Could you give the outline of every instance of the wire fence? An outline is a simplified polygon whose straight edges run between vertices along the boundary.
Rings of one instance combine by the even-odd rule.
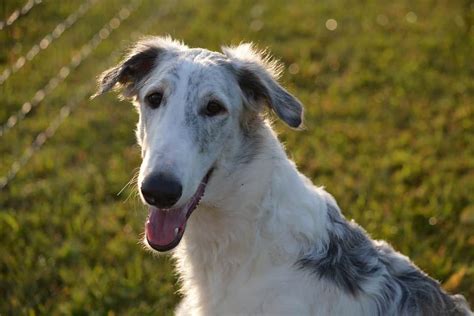
[[[41,1],[43,0],[28,0],[26,4],[23,7],[12,12],[8,18],[4,21],[0,21],[0,30],[2,30],[7,27],[10,26],[17,21],[20,17],[24,16],[29,13],[30,10],[37,5],[43,2]]]
[[[77,107],[87,101],[88,97],[92,94],[94,87],[87,84],[83,90],[64,105],[60,109],[58,113],[45,129],[37,135],[32,143],[25,149],[20,157],[12,163],[6,174],[0,178],[0,190],[6,188],[19,172],[43,146],[51,137],[53,137],[61,125],[71,114]],[[133,11],[139,6],[141,0],[137,0],[127,7],[123,7],[116,16],[112,19],[90,40],[88,44],[93,43],[88,50],[92,50],[92,47],[96,47],[111,34],[112,31],[120,27],[121,22],[128,18]],[[149,29],[154,21],[161,16],[168,14],[170,7],[170,2],[164,5],[140,24],[136,31],[131,34],[130,40],[136,39],[144,32]],[[109,64],[117,59],[124,47],[120,47],[112,52],[106,63]]]
[[[88,58],[101,42],[107,38],[110,34],[112,32],[120,26],[121,22],[129,17],[130,13],[134,11],[142,0],[135,0],[129,5],[121,8],[115,16],[111,19],[97,32],[92,37],[89,41],[80,48],[79,52],[72,57],[70,63],[60,68],[56,75],[51,78],[46,85],[36,91],[33,97],[28,101],[24,102],[19,110],[8,118],[7,121],[0,126],[0,137],[4,136],[8,131],[18,124],[18,122],[22,120],[35,108],[40,105],[42,101],[62,83],[82,62]]]
[[[32,61],[41,51],[45,50],[50,47],[53,42],[58,39],[64,34],[66,30],[73,26],[80,18],[84,16],[87,12],[97,0],[87,0],[79,6],[77,10],[72,13],[60,23],[56,25],[54,29],[50,33],[46,35],[36,44],[31,47],[26,54],[20,57],[8,67],[0,74],[0,86],[13,74],[17,72],[27,64],[27,63]]]

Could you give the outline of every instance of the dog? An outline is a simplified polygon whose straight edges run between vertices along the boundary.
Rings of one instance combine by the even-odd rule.
[[[179,315],[474,315],[463,296],[447,294],[440,285],[385,242],[372,240],[364,230],[354,222],[346,220],[333,197],[322,188],[315,187],[288,158],[283,147],[264,114],[266,106],[292,129],[302,125],[303,105],[277,82],[282,66],[250,44],[222,48],[222,53],[187,46],[169,37],[150,37],[136,43],[123,61],[100,75],[97,96],[117,87],[125,98],[132,99],[139,114],[136,136],[141,149],[142,159],[138,180],[140,196],[149,209],[144,241],[149,248],[159,252],[172,252],[180,278],[184,298],[175,312]]]

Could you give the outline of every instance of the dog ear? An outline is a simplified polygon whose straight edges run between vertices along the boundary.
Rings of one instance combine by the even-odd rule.
[[[121,94],[125,97],[132,97],[137,94],[140,82],[142,82],[158,63],[166,53],[185,47],[183,44],[173,40],[169,37],[150,37],[136,43],[130,50],[126,57],[117,65],[107,70],[100,75],[98,81],[98,91],[91,97],[93,98],[109,91],[117,85],[123,89]]]
[[[281,66],[264,53],[256,51],[251,44],[242,44],[236,47],[223,47],[222,51],[231,61],[232,69],[236,76],[240,87],[248,104],[257,106],[263,102],[267,104],[276,114],[282,120],[291,127],[296,128],[301,126],[303,117],[303,107],[300,101],[280,85],[277,80],[281,71]]]

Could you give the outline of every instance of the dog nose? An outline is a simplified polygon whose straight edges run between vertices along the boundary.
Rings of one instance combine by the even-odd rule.
[[[148,203],[159,208],[169,208],[177,202],[181,196],[182,192],[182,186],[177,179],[169,175],[161,173],[153,173],[155,174],[150,174],[145,177],[143,183],[142,181],[141,190],[142,194],[147,203]]]

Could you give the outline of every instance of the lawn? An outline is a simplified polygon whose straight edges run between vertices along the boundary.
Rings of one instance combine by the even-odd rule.
[[[112,95],[90,101],[97,75],[118,61],[124,48],[142,34],[171,35],[191,45],[219,49],[220,45],[251,41],[267,48],[287,66],[281,82],[305,104],[305,130],[290,130],[276,122],[277,128],[290,156],[316,185],[322,185],[335,196],[347,217],[355,219],[375,238],[386,239],[452,292],[461,292],[474,305],[474,32],[474,5],[469,1],[305,1],[174,1],[77,0],[73,1],[44,1],[0,31],[0,75],[7,69],[18,68],[0,84],[2,104],[0,108],[0,178],[8,174],[8,183],[0,192],[0,315],[105,314],[170,314],[179,299],[172,263],[167,257],[154,257],[140,246],[146,211],[137,198],[133,182],[127,185],[139,166],[140,158],[133,131],[137,115],[129,104],[119,101]],[[25,4],[27,0],[7,0],[0,3],[0,20],[5,21],[13,11]],[[5,125],[12,115],[18,122],[10,128]],[[71,13],[74,18],[57,28]]]

